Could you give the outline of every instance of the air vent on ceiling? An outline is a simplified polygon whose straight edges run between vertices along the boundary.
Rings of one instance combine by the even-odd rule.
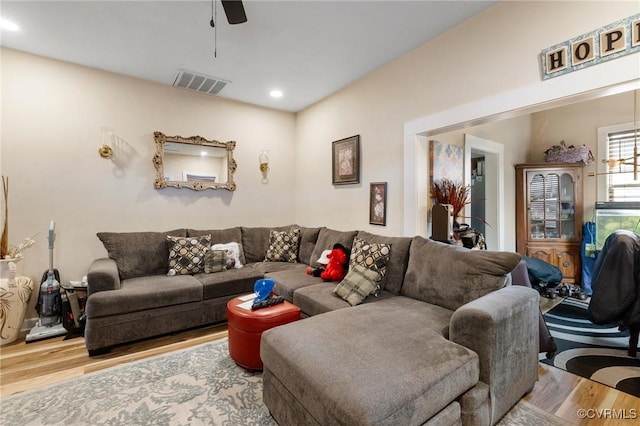
[[[187,89],[209,94],[216,95],[231,82],[212,77],[207,76],[190,71],[180,70],[177,75],[174,81],[173,86]]]

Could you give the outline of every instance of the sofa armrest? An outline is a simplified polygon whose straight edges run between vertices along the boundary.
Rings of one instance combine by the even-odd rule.
[[[450,325],[450,340],[469,348],[478,354],[480,367],[480,380],[489,386],[491,405],[491,424],[495,424],[520,398],[532,389],[538,377],[538,335],[539,295],[535,290],[520,286],[509,286],[488,294],[462,306],[453,313]]]
[[[88,296],[101,291],[115,290],[121,288],[121,282],[118,269],[115,261],[109,258],[100,258],[93,261],[90,266],[87,276],[88,280],[88,284],[87,288]]]

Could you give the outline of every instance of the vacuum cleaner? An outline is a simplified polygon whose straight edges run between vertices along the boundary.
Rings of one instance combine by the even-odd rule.
[[[49,256],[50,264],[49,268],[43,275],[38,298],[37,309],[39,316],[39,321],[26,337],[27,343],[48,338],[64,335],[67,331],[64,327],[62,321],[62,302],[59,272],[53,268],[53,253],[55,237],[55,221],[50,222],[48,238],[49,242]]]

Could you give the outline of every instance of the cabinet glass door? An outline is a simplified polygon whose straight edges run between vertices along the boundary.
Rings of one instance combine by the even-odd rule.
[[[534,173],[530,181],[529,188],[529,206],[530,238],[535,239],[559,238],[562,232],[560,219],[561,217],[561,206],[560,202],[561,186],[561,179],[559,175],[555,173]]]
[[[574,192],[575,184],[573,176],[568,173],[559,174],[553,173],[532,172],[529,187],[528,201],[530,232],[530,239],[574,239],[576,234],[575,209],[575,196]]]
[[[575,184],[574,178],[571,174],[563,173],[560,179],[560,211],[561,229],[560,238],[567,239],[574,239],[576,236],[575,230],[576,226],[575,219],[575,196],[574,192]]]

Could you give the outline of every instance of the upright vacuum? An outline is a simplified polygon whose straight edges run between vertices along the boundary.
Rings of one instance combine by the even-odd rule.
[[[26,343],[63,335],[67,332],[62,323],[62,303],[60,282],[60,278],[58,270],[53,268],[53,253],[55,237],[55,221],[50,222],[48,241],[49,239],[50,264],[49,268],[43,275],[38,298],[37,309],[39,316],[39,320],[37,324],[29,333],[26,337]]]

